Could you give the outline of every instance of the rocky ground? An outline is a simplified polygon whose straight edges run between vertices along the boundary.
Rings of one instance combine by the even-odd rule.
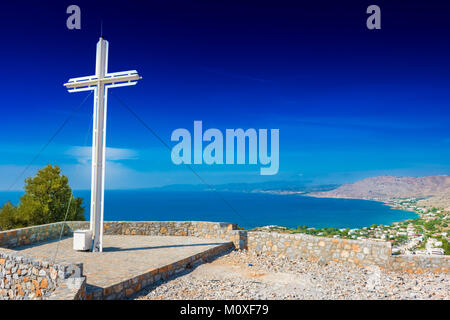
[[[354,265],[333,262],[323,263],[317,263],[306,260],[299,260],[291,261],[287,259],[263,256],[245,251],[233,251],[214,260],[181,273],[176,276],[146,288],[137,293],[132,299],[146,299],[150,300],[165,299],[317,299],[443,299],[448,300],[450,296],[450,276],[443,274],[425,274],[419,275],[404,273],[387,272],[373,266],[359,268]]]

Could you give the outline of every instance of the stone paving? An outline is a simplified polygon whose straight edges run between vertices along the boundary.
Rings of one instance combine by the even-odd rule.
[[[105,288],[122,281],[136,277],[149,271],[166,266],[195,255],[201,254],[209,250],[223,246],[230,241],[192,237],[166,236],[149,236],[103,235],[103,253],[73,251],[73,238],[64,238],[59,244],[57,258],[75,263],[83,263],[83,274],[86,278],[88,291],[97,288]],[[54,257],[59,241],[49,241],[42,243],[14,248],[15,250],[31,256],[50,260]]]

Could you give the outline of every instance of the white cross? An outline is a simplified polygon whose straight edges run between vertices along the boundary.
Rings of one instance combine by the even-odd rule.
[[[63,85],[71,92],[94,90],[94,102],[92,157],[91,186],[90,229],[92,233],[93,241],[93,251],[102,252],[103,219],[104,205],[105,162],[106,140],[107,93],[109,88],[134,85],[141,79],[136,70],[113,73],[107,73],[108,59],[108,42],[101,36],[97,44],[96,59],[96,71],[95,75],[86,77],[72,78]]]

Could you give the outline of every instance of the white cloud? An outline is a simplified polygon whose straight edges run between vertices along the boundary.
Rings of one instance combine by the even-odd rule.
[[[106,155],[107,161],[114,161],[136,159],[140,158],[138,152],[132,149],[106,147]],[[91,152],[91,147],[79,146],[73,146],[68,149],[64,154],[75,157],[79,162],[84,164],[89,162],[92,156]]]

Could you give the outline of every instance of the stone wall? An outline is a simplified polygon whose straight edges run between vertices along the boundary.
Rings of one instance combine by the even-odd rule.
[[[76,221],[64,223],[60,222],[42,225],[4,231],[0,231],[0,248],[12,248],[16,247],[59,238],[62,226],[63,228],[63,236],[71,235],[74,229],[83,228],[89,228],[89,222],[81,222]]]
[[[308,258],[312,260],[347,262],[364,265],[375,264],[384,267],[388,266],[391,255],[391,244],[387,242],[347,240],[319,237],[303,234],[288,234],[261,232],[248,232],[247,236],[248,250],[257,252],[262,254],[286,257],[291,259],[302,258]]]
[[[192,236],[206,238],[215,238],[233,241],[236,247],[244,247],[245,245],[241,234],[237,232],[235,224],[213,222],[191,221],[135,221],[131,222],[125,221],[104,221],[104,234],[115,235],[143,235],[162,236],[166,235],[171,236]],[[63,236],[71,236],[76,229],[89,229],[89,222],[85,221],[70,221],[65,223],[61,222],[10,230],[0,232],[0,247],[7,248],[12,248],[44,241],[58,239],[63,228]]]
[[[107,234],[113,235],[117,234],[124,235],[140,235],[163,236],[189,236],[200,237],[209,239],[214,238],[232,241],[237,249],[246,245],[236,228],[238,227],[234,224],[214,222],[190,221],[137,221],[133,222],[121,221],[108,221],[104,223],[104,234],[109,235]]]
[[[411,273],[438,272],[449,273],[450,260],[450,256],[406,255],[392,255],[391,242],[364,240],[353,240],[326,238],[302,234],[289,234],[258,232],[252,232],[238,231],[246,233],[247,250],[263,254],[291,258],[289,259],[305,258],[315,261],[325,262],[329,261],[354,263],[358,265],[369,265],[373,264],[385,269],[397,271],[403,271]]]
[[[5,300],[9,300],[48,299],[52,297],[57,299],[59,290],[55,295],[55,289],[67,283],[70,278],[81,278],[82,270],[82,265],[73,264],[60,261],[50,262],[27,256],[13,250],[5,249],[0,249],[0,299]]]
[[[450,256],[432,255],[396,255],[391,257],[391,262],[390,269],[397,271],[402,271],[410,273],[418,273],[418,274],[431,272],[436,273],[449,273],[450,269]]]

